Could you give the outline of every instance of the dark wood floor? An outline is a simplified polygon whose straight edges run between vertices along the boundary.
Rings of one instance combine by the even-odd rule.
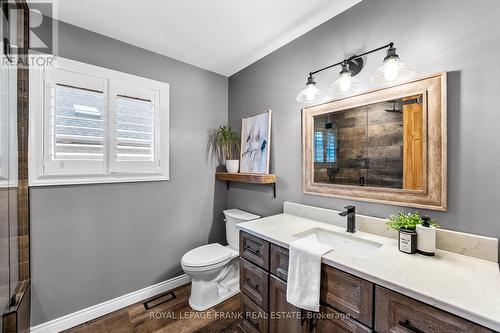
[[[191,309],[188,304],[188,299],[190,291],[190,284],[174,289],[176,298],[147,310],[142,303],[138,303],[87,323],[74,327],[64,332],[69,333],[163,333],[169,332],[223,333],[233,333],[238,332],[237,326],[240,301],[239,294],[233,297],[213,308],[202,312],[198,312]]]

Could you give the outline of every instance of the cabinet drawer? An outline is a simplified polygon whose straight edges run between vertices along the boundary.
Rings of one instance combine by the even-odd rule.
[[[288,270],[289,258],[289,250],[271,243],[270,254],[270,273],[286,281],[287,281]]]
[[[240,288],[243,294],[252,300],[253,302],[266,311],[268,310],[269,273],[249,262],[244,259],[240,259]]]
[[[322,265],[321,274],[321,301],[347,314],[369,327],[373,328],[373,291],[374,285],[370,282],[338,270],[326,265]]]
[[[321,318],[319,320],[317,325],[317,329],[316,333],[329,333],[333,332],[344,333],[368,333],[373,332],[371,329],[356,321],[352,319],[347,315],[327,306],[321,306],[320,309]]]
[[[457,333],[461,332],[478,333],[493,332],[488,329],[418,301],[378,286],[377,285],[375,294],[376,304],[376,310],[375,327],[378,332],[413,332],[417,333],[422,332],[428,333],[439,332],[452,332]]]
[[[240,256],[257,265],[265,269],[265,270],[269,270],[269,242],[247,233],[240,230]]]
[[[259,307],[247,297],[241,293],[241,305],[242,319],[239,324],[241,328],[247,333],[268,333],[268,328],[269,322],[267,313]]]

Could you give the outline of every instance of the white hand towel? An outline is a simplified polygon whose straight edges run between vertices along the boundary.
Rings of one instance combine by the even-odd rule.
[[[287,302],[292,304],[301,309],[318,312],[319,310],[320,290],[321,268],[321,257],[325,254],[333,250],[333,247],[319,243],[314,237],[304,237],[291,242],[289,248],[289,262],[287,286]]]

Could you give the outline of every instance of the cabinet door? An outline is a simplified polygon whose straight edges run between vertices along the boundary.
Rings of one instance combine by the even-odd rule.
[[[270,333],[297,333],[308,332],[306,327],[307,321],[302,321],[301,310],[286,301],[286,295],[287,283],[272,275],[270,277],[270,308],[269,306],[270,314]]]
[[[289,258],[289,250],[281,247],[271,243],[270,256],[270,271],[271,273],[285,281],[287,281],[288,270]]]
[[[317,324],[316,333],[366,333],[373,332],[372,330],[358,322],[352,319],[347,315],[336,310],[330,307],[325,306],[321,306],[320,311],[320,318]]]

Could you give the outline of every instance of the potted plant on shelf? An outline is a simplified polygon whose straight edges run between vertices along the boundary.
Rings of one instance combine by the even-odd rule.
[[[387,226],[389,229],[398,230],[399,250],[403,252],[412,254],[417,252],[417,234],[416,229],[419,224],[421,225],[424,221],[420,215],[416,212],[410,213],[406,213],[402,211],[396,215],[391,215],[387,223]],[[426,223],[433,227],[437,227],[437,223],[433,220],[426,217]]]
[[[238,173],[239,167],[239,157],[240,149],[239,138],[236,132],[233,131],[229,125],[222,125],[216,129],[212,129],[209,133],[207,144],[207,154],[211,154],[212,158],[217,159],[222,165],[224,162],[228,173]]]

